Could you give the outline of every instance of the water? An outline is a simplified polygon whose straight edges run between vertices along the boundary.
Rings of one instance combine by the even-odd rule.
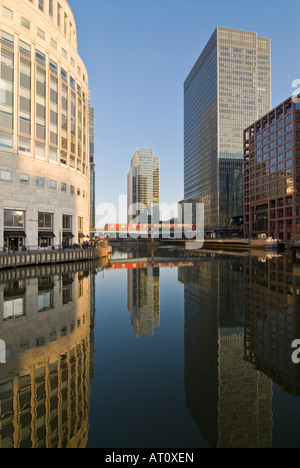
[[[247,447],[300,447],[298,424],[300,413],[300,366],[292,363],[292,342],[300,337],[300,266],[289,257],[273,257],[209,253],[202,250],[200,258],[184,258],[184,252],[162,249],[151,254],[161,258],[159,263],[147,263],[148,252],[116,252],[112,258],[122,258],[127,264],[127,268],[117,265],[112,269],[102,271],[95,263],[2,272],[0,277],[0,448],[19,447],[158,448]],[[142,260],[142,264],[130,264],[137,254]]]

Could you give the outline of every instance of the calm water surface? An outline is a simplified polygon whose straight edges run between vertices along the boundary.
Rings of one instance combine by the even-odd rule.
[[[0,273],[0,447],[178,448],[225,447],[300,447],[298,424],[300,413],[300,367],[292,363],[292,342],[300,337],[300,266],[287,257],[260,257],[245,255],[220,255],[202,251],[199,259],[183,259],[183,253],[164,249],[154,253],[156,262],[147,262],[148,252],[138,252],[141,262],[131,263],[137,253],[115,253],[113,259],[120,258],[127,264],[103,270],[96,264],[83,264]]]

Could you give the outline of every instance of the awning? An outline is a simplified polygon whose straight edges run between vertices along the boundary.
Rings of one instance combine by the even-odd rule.
[[[23,237],[23,238],[27,237],[25,232],[23,231],[4,231],[4,237]]]
[[[39,231],[38,234],[39,238],[52,238],[56,237],[53,232],[49,231]]]
[[[81,239],[85,238],[87,236],[82,233],[78,233],[78,238]]]
[[[74,238],[75,236],[70,232],[63,232],[63,238]]]

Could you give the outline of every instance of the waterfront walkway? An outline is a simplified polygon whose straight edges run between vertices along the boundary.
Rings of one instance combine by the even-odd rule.
[[[17,268],[27,266],[50,265],[71,262],[78,262],[95,259],[99,258],[99,250],[96,248],[89,248],[85,249],[56,250],[42,251],[44,250],[28,251],[6,253],[0,253],[0,269]]]

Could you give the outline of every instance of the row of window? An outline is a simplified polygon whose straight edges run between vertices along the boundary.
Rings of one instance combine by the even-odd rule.
[[[288,187],[284,189],[282,189],[274,190],[260,194],[257,194],[255,197],[253,193],[248,199],[248,195],[246,199],[245,197],[245,209],[247,213],[247,205],[256,201],[266,201],[266,202],[271,198],[287,195],[289,196],[294,192],[293,187]],[[300,192],[300,186],[298,186],[297,188],[296,186],[296,191]]]
[[[255,182],[250,183],[250,188],[262,186],[263,190],[264,191],[269,189],[271,190],[277,187],[282,187],[286,185],[290,187],[293,185],[293,179],[291,178],[285,179],[281,179],[276,182],[274,181],[269,184],[268,180],[268,176],[267,178],[257,180],[255,184]],[[249,190],[249,184],[245,184],[245,190]]]
[[[86,175],[88,170],[85,162],[80,159],[68,154],[61,151],[59,163],[63,166],[69,166],[70,169],[79,173]],[[11,151],[13,148],[13,134],[0,130],[0,146],[6,150]],[[36,141],[35,144],[35,160],[46,161],[46,144]],[[19,143],[18,150],[23,153],[27,155],[31,153],[31,142],[29,138],[19,137]],[[49,147],[49,161],[54,163],[58,161],[58,152],[57,148]],[[85,154],[83,156],[85,159]]]
[[[13,20],[13,11],[8,8],[4,6],[2,6],[2,12],[3,16],[4,16],[12,20]],[[23,17],[21,17],[21,25],[27,29],[31,29],[30,21]],[[37,27],[37,35],[40,39],[45,40],[45,32],[41,28]],[[53,49],[57,51],[58,49],[58,44],[56,40],[51,37],[50,38],[50,45]],[[80,66],[78,64],[77,68],[77,72],[81,78],[81,75],[85,83],[86,79],[85,74],[82,74],[82,71]],[[68,59],[68,53],[62,46],[61,51],[62,56],[66,59]],[[71,55],[69,60],[72,67],[75,68],[76,64],[75,60]]]
[[[269,193],[269,187],[267,186],[259,187],[255,189],[250,190],[250,195],[254,195],[257,194],[264,192],[268,192],[265,194],[271,198],[275,196],[282,196],[286,194],[289,195],[293,193],[294,186],[292,185],[285,188],[281,188],[276,191],[277,190],[271,190]],[[249,198],[249,191],[245,191],[245,196]]]
[[[286,134],[292,130],[292,126],[291,123],[288,124],[284,126],[283,120],[282,120],[277,123],[277,126],[273,125],[270,129],[256,135],[256,138],[252,137],[249,141],[246,141],[246,149],[250,151],[250,152],[254,150],[254,141],[256,140],[256,149],[275,140],[275,139],[280,137],[284,138],[288,135],[284,135],[284,133]],[[250,143],[250,148],[249,146]]]
[[[247,140],[254,136],[255,131],[260,132],[264,129],[263,136],[265,136],[275,130],[275,123],[277,120],[276,126],[278,128],[284,125],[284,123],[289,123],[292,119],[292,101],[288,101],[283,107],[283,105],[278,108],[270,113],[267,117],[263,118],[263,120],[258,122],[249,129],[246,130]],[[280,119],[284,117],[284,121]]]
[[[0,181],[11,182],[12,180],[12,172],[5,170],[0,170]],[[30,184],[30,176],[27,174],[19,174],[19,182],[22,184]],[[35,178],[35,185],[39,187],[45,187],[45,178],[37,176]],[[84,190],[77,188],[77,195],[87,199],[89,194]],[[49,180],[49,188],[55,190],[59,187],[55,180]],[[68,184],[62,182],[60,185],[62,192],[68,192]],[[75,187],[72,185],[70,185],[69,188],[71,196],[75,194]]]
[[[25,211],[9,210],[4,210],[4,235],[4,247],[6,248],[19,249],[24,247],[26,235],[25,232]],[[44,248],[53,247],[55,235],[53,232],[54,224],[54,214],[52,213],[38,212],[38,246]],[[74,234],[72,233],[73,225],[73,215],[62,215],[62,231],[60,231],[58,241],[61,246],[72,246],[74,239]],[[83,233],[84,221],[83,217],[78,217],[78,235],[79,241],[86,237]],[[17,229],[13,233],[11,229]]]
[[[48,15],[49,19],[54,22],[56,22],[57,27],[62,31],[64,35],[75,48],[76,45],[76,32],[75,28],[73,24],[69,19],[67,14],[63,11],[62,7],[59,2],[55,2],[55,0],[37,0],[37,5],[39,10],[44,13]],[[35,3],[35,0],[28,0],[32,3]]]
[[[256,144],[256,149],[259,149],[263,147],[263,152],[264,150],[268,151],[268,146],[269,142],[274,142],[274,141],[276,138],[276,134],[274,133],[269,136],[265,138],[261,141],[258,141]],[[292,133],[288,133],[283,136],[280,132],[277,132],[277,138],[276,142],[277,146],[292,139]],[[299,133],[298,131],[297,134]],[[267,146],[262,146],[265,145]]]
[[[32,46],[20,40],[19,46],[20,52],[20,87],[19,92],[20,96],[19,109],[19,151],[29,154],[32,150],[30,136],[35,137],[35,156],[39,159],[46,160],[46,153],[45,142],[48,136],[50,145],[49,158],[54,161],[60,160],[61,164],[67,165],[86,175],[87,165],[87,127],[88,123],[87,112],[88,101],[86,95],[81,87],[69,73],[61,67],[60,71],[61,79],[61,121],[59,126],[59,79],[58,64],[50,58],[49,65],[50,82],[48,91],[46,82],[46,55],[39,50],[35,51],[36,72],[35,87],[33,81],[31,62],[30,62]],[[13,51],[15,37],[1,30],[1,89],[2,103],[0,117],[0,127],[4,129],[0,133],[0,146],[9,149],[13,149],[13,135],[4,130],[12,132],[17,124],[14,114],[14,55]],[[31,114],[33,97],[31,91],[36,89],[35,97],[36,107],[35,118],[33,119]],[[58,151],[53,145],[61,147],[59,158]],[[48,105],[46,97],[49,91],[50,101]],[[49,118],[47,120],[48,106],[50,111]]]
[[[12,228],[25,229],[25,211],[17,210],[8,210],[4,209],[4,228]],[[53,213],[38,212],[38,229],[53,229]],[[72,231],[72,215],[62,215],[62,222],[63,230]],[[78,220],[79,231],[81,231],[83,227],[83,218],[79,217]]]
[[[4,210],[4,229],[25,229],[25,211],[15,210]],[[48,230],[53,230],[53,226],[54,214],[52,213],[38,212],[38,227],[39,231]],[[73,226],[73,216],[64,214],[62,217],[62,229],[65,234],[71,233]],[[78,217],[78,231],[83,232],[84,221],[82,217]],[[49,231],[46,236],[49,237]],[[72,234],[69,235],[72,237]]]

